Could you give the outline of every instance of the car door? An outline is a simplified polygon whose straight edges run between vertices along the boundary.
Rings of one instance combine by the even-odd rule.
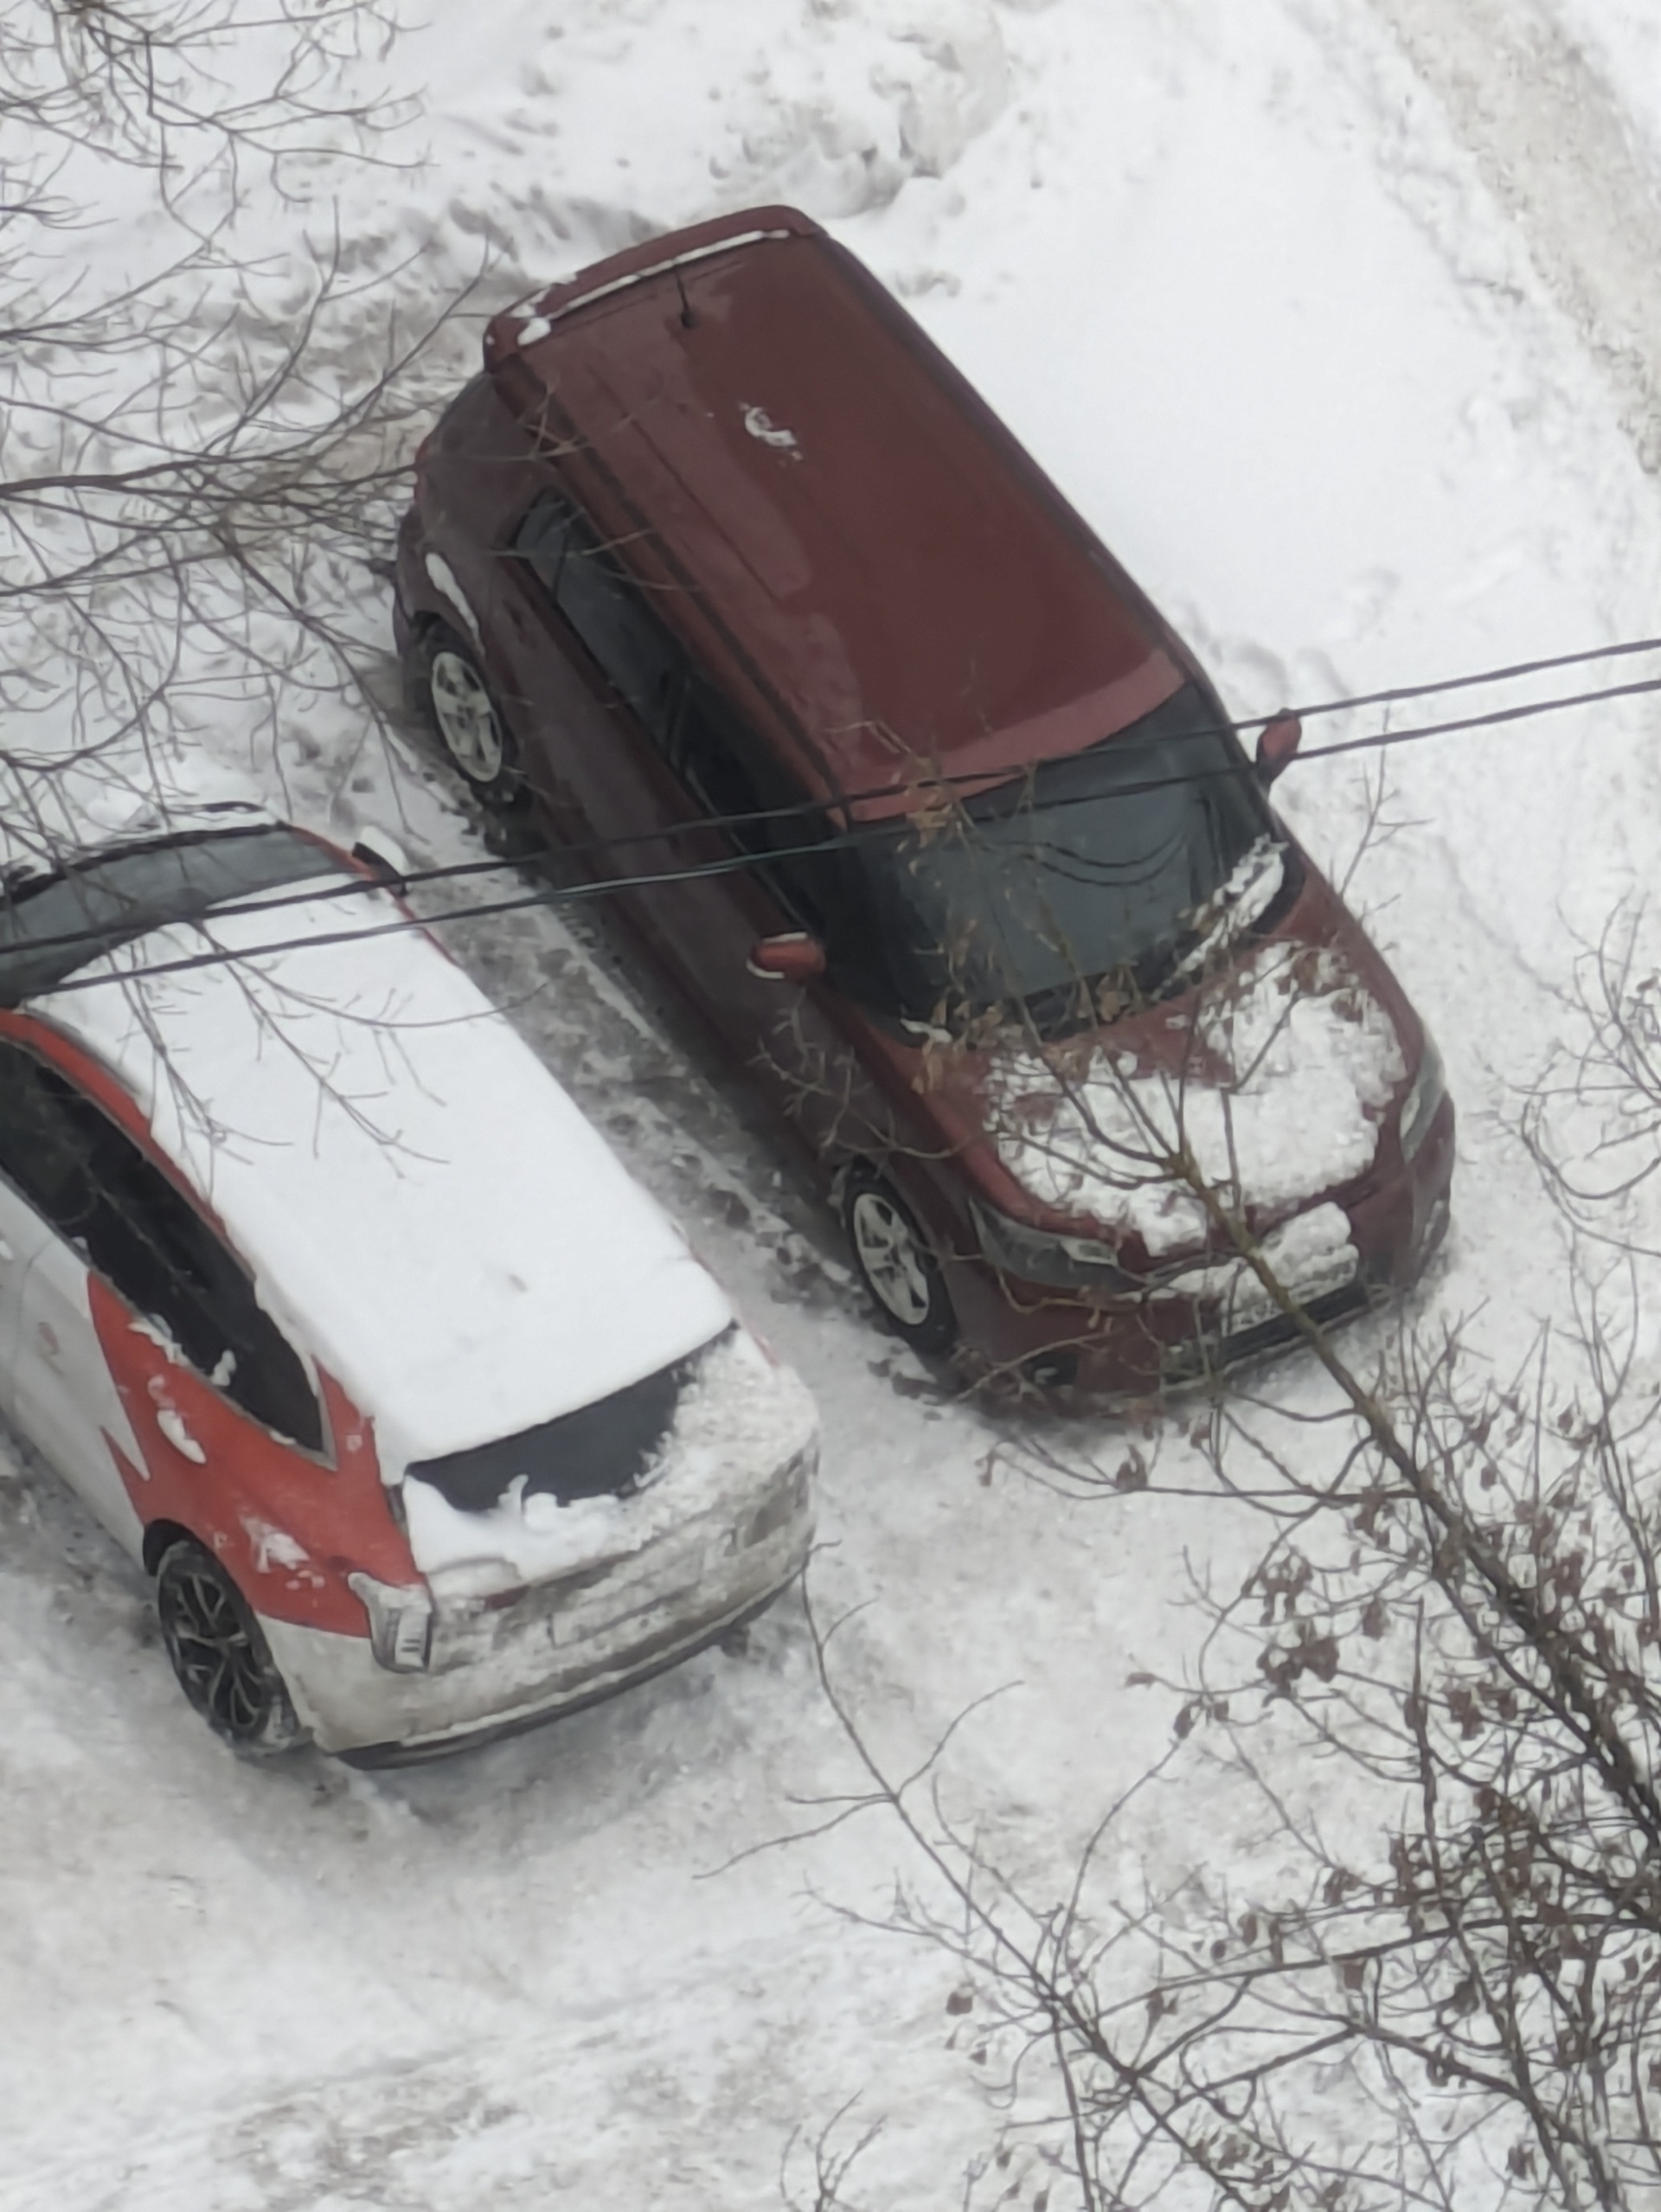
[[[714,1021],[819,1156],[832,1160],[888,1149],[899,1140],[895,1119],[872,1081],[863,1044],[871,1023],[839,982],[835,954],[848,935],[840,910],[847,879],[837,862],[834,833],[820,811],[809,809],[724,697],[696,670],[689,670],[664,745],[682,818],[695,825],[681,841],[691,864],[717,871],[686,887],[669,882],[640,894],[655,907],[669,958],[698,964]],[[806,984],[788,981],[758,966],[752,957],[760,940],[786,933],[815,937],[832,956],[830,972]],[[721,908],[699,938],[688,891],[707,909]]]
[[[749,958],[759,939],[805,926],[769,857],[814,835],[811,824],[781,812],[802,799],[619,565],[568,502],[548,490],[527,510],[502,574],[503,632],[517,639],[515,682],[544,773],[557,832],[574,841],[589,877],[632,879],[614,901],[728,1048],[821,1150],[830,1126],[845,1129],[849,1098],[863,1080],[832,991],[798,987],[757,973]]]
[[[667,826],[652,774],[647,733],[660,731],[671,702],[678,661],[670,638],[638,604],[617,567],[562,495],[547,487],[532,501],[494,572],[491,606],[491,675],[513,720],[527,771],[557,837],[582,853],[582,871],[595,877],[634,870],[651,831]],[[582,849],[617,835],[639,841],[611,851]]]
[[[324,1443],[318,1401],[303,1362],[259,1302],[252,1283],[208,1221],[125,1132],[62,1074],[14,1047],[0,1047],[0,1093],[5,1099],[4,1127],[16,1147],[5,1170],[40,1216],[41,1230],[20,1286],[13,1404],[18,1423],[122,1542],[138,1553],[145,1515],[137,1503],[158,1467],[185,1481],[216,1482],[208,1446],[234,1434],[236,1413],[312,1452]],[[183,1370],[194,1376],[188,1388],[169,1380]]]

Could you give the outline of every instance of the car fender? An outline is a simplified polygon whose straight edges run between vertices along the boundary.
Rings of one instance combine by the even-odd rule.
[[[264,1429],[193,1370],[153,1326],[139,1318],[99,1277],[93,1276],[88,1286],[94,1329],[138,1445],[137,1462],[112,1437],[107,1440],[135,1510],[146,1528],[161,1522],[184,1529],[219,1559],[257,1613],[272,1619],[363,1638],[368,1633],[368,1615],[345,1579],[357,1570],[394,1585],[420,1581],[406,1537],[394,1522],[381,1478],[372,1427],[326,1372],[318,1375],[332,1452],[332,1464]]]

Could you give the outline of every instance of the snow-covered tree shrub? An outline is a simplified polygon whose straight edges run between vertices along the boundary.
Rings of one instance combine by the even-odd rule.
[[[413,433],[407,372],[446,303],[415,298],[407,318],[394,272],[367,266],[337,226],[331,196],[343,166],[382,160],[385,113],[355,88],[397,28],[388,0],[274,0],[255,10],[221,0],[10,0],[0,11],[0,123],[8,154],[0,230],[0,674],[9,824],[18,840],[50,842],[67,825],[123,821],[169,777],[175,747],[208,728],[267,748],[275,725],[358,681],[365,664],[366,561],[384,550]]]
[[[1252,1104],[1215,1078],[1226,1053],[1151,1084],[1104,1040],[1080,1053],[1011,1029],[1006,1055],[1049,1080],[1047,1112],[1012,1113],[1003,1142],[1038,1147],[1074,1205],[1108,1219],[1132,1197],[1185,1211],[1299,1339],[1302,1376],[1248,1372],[1140,1410],[1109,1452],[1059,1424],[1009,1427],[999,1456],[1053,1489],[1116,1496],[1193,1484],[1197,1454],[1220,1496],[1262,1516],[1262,1547],[1236,1588],[1196,1567],[1200,1657],[1180,1672],[1139,1671],[1126,1693],[1171,1695],[1170,1772],[1196,1766],[1216,1805],[1216,1836],[1126,1888],[1122,1803],[1059,1884],[1004,1838],[995,1849],[933,1760],[902,1776],[884,1765],[837,1673],[836,1625],[815,1627],[824,1681],[863,1772],[835,1814],[879,1807],[904,1828],[918,1868],[891,1924],[952,1954],[976,2062],[1000,2105],[1003,2158],[979,2162],[971,2196],[1107,2208],[1233,2205],[1254,2212],[1421,2206],[1636,2207],[1661,2200],[1661,1362],[1655,1327],[1661,1260],[1644,1209],[1661,1120],[1661,1065],[1641,918],[1626,914],[1586,964],[1579,1012],[1518,1119],[1520,1172],[1530,1151],[1560,1204],[1559,1311],[1504,1372],[1474,1323],[1377,1318],[1347,1332],[1322,1327],[1278,1271],[1273,1238],[1254,1236],[1241,1189]],[[1190,1026],[1234,1032],[1251,1017],[1252,974],[1220,970],[1202,983]],[[857,2203],[857,2175],[842,2165],[835,2202]],[[1257,1037],[1249,1066],[1273,1058],[1275,1039]]]

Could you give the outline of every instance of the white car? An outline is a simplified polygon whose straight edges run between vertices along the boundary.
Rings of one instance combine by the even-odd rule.
[[[8,875],[0,910],[0,1397],[7,1414],[154,1577],[164,1640],[188,1699],[225,1740],[256,1752],[303,1740],[368,1761],[414,1756],[555,1714],[670,1664],[758,1613],[799,1571],[811,1541],[818,1425],[810,1394],[740,1322],[726,1294],[515,1031],[361,861],[252,808],[222,808],[188,826],[94,848],[55,870]]]

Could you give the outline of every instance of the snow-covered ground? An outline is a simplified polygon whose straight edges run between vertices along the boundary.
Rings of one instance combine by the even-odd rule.
[[[428,0],[381,71],[412,107],[394,148],[419,166],[347,179],[342,225],[362,268],[399,263],[436,297],[490,258],[485,306],[650,231],[747,202],[790,198],[827,221],[907,300],[1208,658],[1239,712],[1405,683],[1661,630],[1661,278],[1639,247],[1661,194],[1661,43],[1637,0]],[[836,1915],[882,1910],[901,1846],[875,1818],[754,1857],[851,1773],[793,1606],[767,1618],[741,1658],[712,1654],[602,1709],[439,1767],[368,1779],[312,1758],[253,1772],[224,1756],[177,1698],[133,1576],[40,1470],[0,1472],[0,2202],[11,2212],[262,2212],[601,2203],[619,2212],[775,2205],[784,2146],[852,2098],[889,2125],[862,2171],[874,2202],[946,2208],[992,2132],[948,1997],[952,1963]],[[791,1159],[689,1052],[681,1027],[588,926],[527,915],[452,927],[450,939],[818,1393],[826,1426],[819,1602],[865,1606],[840,1642],[842,1677],[878,1741],[910,1757],[978,1695],[1011,1684],[955,1742],[948,1787],[1017,1866],[1054,1870],[1170,1739],[1172,1702],[1126,1675],[1177,1671],[1195,1634],[1189,1568],[1236,1580],[1255,1532],[1210,1496],[1064,1498],[1007,1472],[988,1415],[944,1399],[863,1313]],[[1386,838],[1365,854],[1350,890],[1441,1041],[1463,1120],[1453,1237],[1422,1298],[1504,1356],[1554,1306],[1559,1245],[1508,1124],[1512,1090],[1543,1058],[1578,939],[1661,873],[1660,709],[1643,700],[1387,753]],[[474,849],[437,773],[368,753],[327,707],[292,721],[271,795],[337,830],[381,817],[423,859]],[[1128,1880],[1231,1851],[1226,1818],[1180,1770],[1131,1808],[1113,1847]],[[1341,876],[1366,818],[1360,767],[1308,763],[1280,787],[1299,833]],[[116,273],[128,248],[114,198],[96,265]],[[197,738],[237,762],[236,732],[196,708]],[[267,249],[303,217],[273,203],[252,219]],[[1087,1442],[1111,1464],[1127,1443],[1106,1423]],[[1274,1385],[1292,1403],[1314,1385],[1292,1365]]]

